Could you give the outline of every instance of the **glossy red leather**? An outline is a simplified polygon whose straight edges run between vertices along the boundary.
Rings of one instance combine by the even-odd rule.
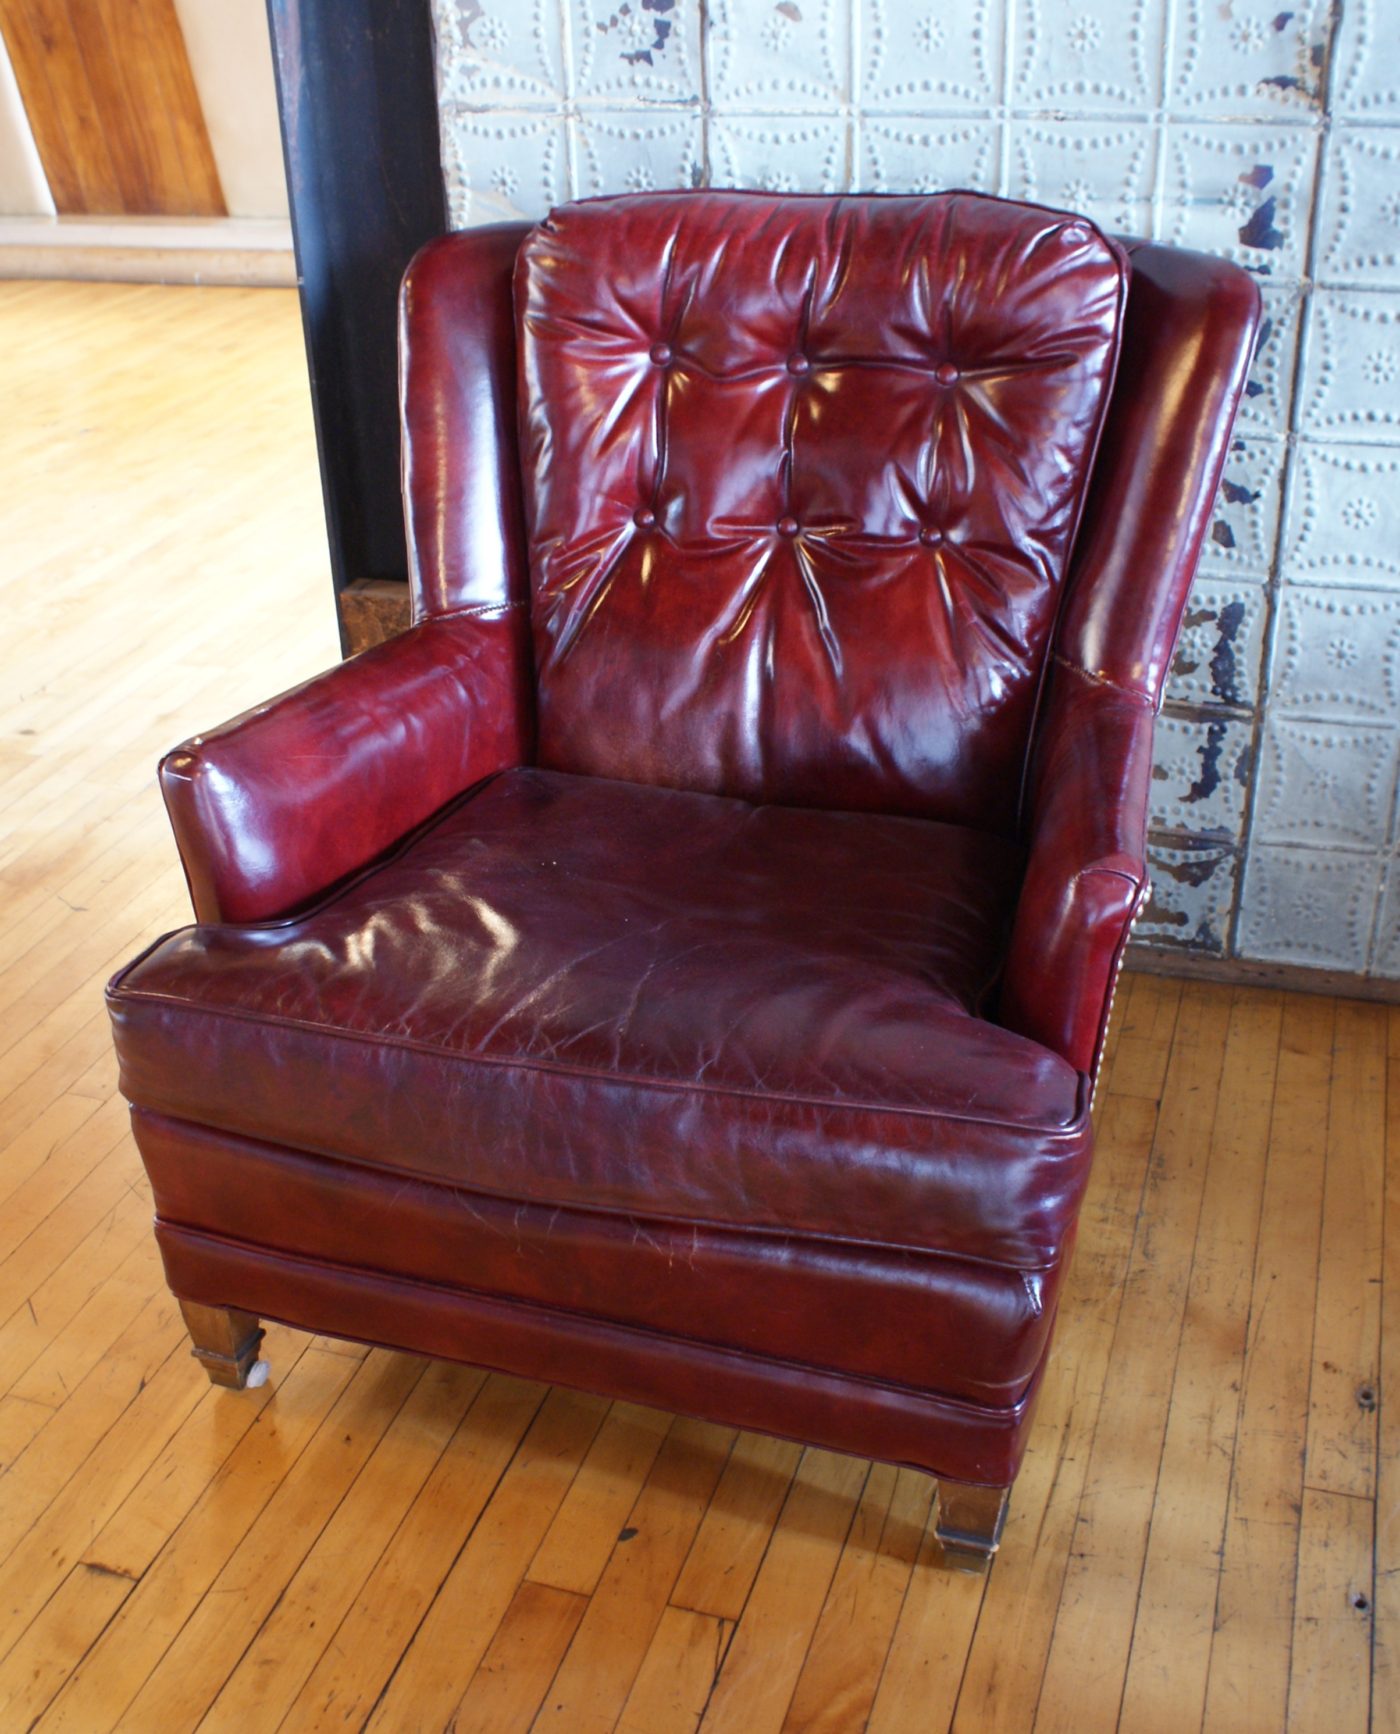
[[[411,1245],[416,1279],[520,1301],[800,1363],[811,1359],[813,1341],[822,1342],[824,1364],[847,1373],[951,1394],[996,1406],[1016,1402],[1036,1370],[1049,1335],[1064,1263],[1031,1273],[875,1246],[700,1227],[496,1199],[358,1164],[323,1159],[138,1110],[133,1121],[161,1221],[248,1244],[269,1242],[286,1255],[397,1275],[403,1243]],[[924,1317],[918,1331],[890,1330],[891,1317]],[[268,1197],[280,1200],[275,1224],[264,1215]],[[397,1224],[398,1237],[386,1242],[384,1222]]]
[[[502,775],[404,851],[319,910],[275,930],[196,927],[171,936],[118,978],[111,996],[123,1090],[132,1101],[187,1121],[413,1173],[494,1197],[652,1218],[934,1250],[1032,1269],[1055,1262],[1086,1176],[1090,1141],[1080,1078],[1056,1056],[973,1013],[998,964],[1018,861],[999,839],[926,821],[750,805],[735,800],[531,769]]]
[[[523,758],[529,737],[521,638],[515,619],[488,606],[425,623],[173,750],[160,764],[161,787],[200,922],[255,922],[286,914],[356,871],[474,782]]]
[[[732,194],[591,200],[552,214],[522,246],[515,284],[521,334],[522,449],[533,576],[541,763],[590,774],[815,806],[907,812],[1014,835],[1032,718],[1068,556],[1113,375],[1127,272],[1117,248],[1080,219],[968,195],[852,200]]]
[[[1259,311],[1254,284],[1228,264],[1139,243],[1110,244],[1080,219],[977,197],[809,199],[696,192],[571,206],[531,235],[509,225],[434,242],[410,268],[402,312],[405,505],[417,620],[412,633],[172,754],[161,772],[200,924],[155,944],[109,990],[123,1079],[155,1190],[167,1276],[182,1298],[584,1386],[994,1485],[1019,1464],[1091,1154],[1085,1107],[1128,922],[1143,893],[1152,724],[1229,438]]]
[[[1096,1069],[1113,983],[1134,913],[1146,894],[1145,833],[1153,717],[1158,707],[1221,475],[1257,332],[1261,299],[1254,282],[1234,266],[1200,255],[1134,242],[1128,244],[1133,274],[1118,379],[1057,638],[1051,701],[1039,731],[1030,806],[1031,864],[1007,960],[1000,1016],[1011,1027],[1051,1046],[1082,1071]]]
[[[514,610],[523,642],[528,612],[529,579],[516,434],[516,344],[511,285],[516,256],[530,226],[518,223],[487,226],[437,239],[420,251],[406,273],[400,301],[400,377],[403,481],[411,584],[416,619],[465,608]]]
[[[426,1282],[297,1258],[158,1221],[156,1231],[170,1287],[182,1298],[218,1306],[233,1304],[308,1330],[447,1358],[723,1421],[729,1424],[983,1484],[1006,1485],[1013,1479],[1022,1458],[1044,1363],[1015,1403],[987,1406],[927,1388],[913,1389],[738,1350]]]

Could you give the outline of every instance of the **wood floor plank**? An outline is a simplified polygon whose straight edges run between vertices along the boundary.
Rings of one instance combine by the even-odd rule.
[[[598,1431],[607,1408],[606,1402],[557,1388],[546,1398],[489,1504],[457,1556],[365,1726],[389,1731],[415,1726],[445,1727],[494,1637],[528,1565]]]
[[[61,1260],[0,1328],[0,1390],[52,1403],[63,1399],[21,1389],[19,1384],[44,1355],[56,1351],[69,1366],[63,1395],[76,1381],[72,1373],[72,1339],[90,1336],[85,1315],[101,1299],[107,1279],[149,1247],[151,1206],[138,1192],[128,1191],[66,1258]],[[84,1373],[91,1363],[86,1349],[76,1352]]]
[[[1316,1291],[1335,1009],[1331,999],[1299,995],[1287,1000],[1283,1009],[1265,1183],[1252,1281],[1241,1407],[1219,1574],[1203,1726],[1211,1734],[1282,1728],[1286,1712],[1308,1404],[1309,1360],[1299,1347],[1311,1341]]]
[[[484,1380],[485,1374],[445,1363],[430,1366],[390,1424],[331,1519],[287,1585],[200,1724],[202,1730],[240,1734],[257,1725],[278,1726],[317,1663],[322,1650],[348,1612],[387,1543],[439,1460]]]
[[[729,1650],[701,1727],[710,1734],[776,1734],[782,1727],[872,1466],[862,1460],[811,1449],[805,1452]]]
[[[282,1727],[288,1731],[364,1725],[469,1538],[545,1399],[544,1386],[494,1374],[487,1380],[345,1618],[341,1622],[293,1704]]]
[[[741,1433],[704,1517],[670,1599],[672,1605],[733,1622],[740,1617],[802,1455],[801,1446],[764,1435]]]
[[[1379,1375],[1387,1012],[1384,1006],[1339,1001],[1329,1094],[1329,1124],[1305,1480],[1312,1487],[1374,1499],[1376,1484],[1376,1411],[1374,1401],[1358,1401],[1359,1392],[1374,1392]]]
[[[110,1623],[135,1587],[132,1579],[80,1563],[72,1567],[37,1618],[29,1625],[0,1668],[0,1727],[21,1729],[30,1727],[61,1688],[91,1646]]]
[[[1034,1726],[1045,1734],[1114,1726],[1122,1693],[1171,1394],[1176,1345],[1180,1335],[1226,1044],[1231,998],[1229,989],[1193,983],[1182,992],[1144,1199],[1144,1213],[1133,1246],[1107,1381]]]
[[[1374,1508],[1370,1500],[1306,1488],[1303,1496],[1288,1711],[1288,1727],[1301,1731],[1325,1730],[1327,1734],[1365,1734],[1370,1725],[1370,1676],[1373,1606],[1372,1562]]]
[[[1122,1012],[1111,1075],[1107,1082],[1108,1091],[1119,1096],[1139,1096],[1152,1101],[1161,1100],[1182,993],[1182,984],[1172,978],[1145,975],[1133,976],[1131,996]]]
[[[105,1530],[90,1545],[97,1560],[139,1563],[153,1538],[160,1550],[141,1575],[140,1583],[46,1711],[42,1727],[84,1734],[111,1729],[145,1685],[241,1542],[250,1534],[345,1389],[355,1370],[352,1362],[307,1351],[287,1376],[258,1399],[259,1415],[224,1463],[217,1467],[191,1510],[164,1540],[152,1533],[150,1515],[135,1525],[119,1511],[113,1519],[111,1540]]]
[[[1388,1016],[1386,1169],[1383,1233],[1383,1284],[1380,1387],[1378,1394],[1378,1453],[1374,1573],[1375,1595],[1372,1705],[1377,1734],[1400,1734],[1400,1008],[1391,1007]]]
[[[986,1577],[944,1570],[942,1552],[931,1527],[924,1537],[876,1695],[868,1725],[869,1734],[941,1734],[953,1724],[966,1661],[987,1588]]]
[[[785,1734],[836,1734],[866,1726],[930,1516],[936,1483],[926,1474],[876,1464],[868,1478],[782,1726]]]
[[[194,1727],[199,1723],[365,1463],[423,1374],[423,1361],[379,1351],[357,1367],[333,1411],[278,1486],[115,1726],[136,1730]]]
[[[487,1651],[449,1724],[456,1734],[508,1734],[529,1728],[552,1678],[588,1606],[587,1596],[527,1579],[521,1581]]]
[[[537,1725],[543,1728],[611,1729],[626,1702],[705,1507],[711,1499],[736,1437],[732,1430],[682,1418],[674,1424],[633,1507],[583,1619],[543,1701]]]
[[[734,1630],[733,1622],[670,1605],[666,1606],[617,1724],[618,1734],[695,1734],[708,1702]]]
[[[639,1405],[614,1403],[526,1573],[529,1580],[587,1596],[593,1592],[613,1550],[626,1517],[648,1475],[672,1422],[669,1414]]]
[[[1245,1371],[1249,1306],[1268,1153],[1282,1017],[1281,995],[1238,994],[1231,1014],[1176,1368],[1120,1717],[1125,1727],[1197,1727],[1203,1718],[1229,1489]]]
[[[1010,1502],[1006,1535],[982,1602],[962,1679],[955,1687],[954,1727],[964,1734],[1018,1734],[1032,1725],[1073,1539],[1124,1291],[1124,1284],[1157,1124],[1156,1105],[1144,1098],[1108,1096],[1097,1115],[1098,1154],[1085,1201],[1078,1244],[1059,1321],[1056,1355],[1048,1368],[1028,1452]]]
[[[175,1304],[168,1294],[158,1291],[61,1407],[50,1417],[4,1477],[5,1497],[0,1506],[0,1574],[11,1575],[15,1553],[56,1500],[72,1497],[72,1488],[91,1473],[89,1465],[110,1434],[136,1404],[149,1414],[161,1399],[176,1403],[184,1397],[172,1368],[155,1399],[146,1394],[184,1339]],[[27,1594],[23,1573],[14,1578],[17,1592]]]

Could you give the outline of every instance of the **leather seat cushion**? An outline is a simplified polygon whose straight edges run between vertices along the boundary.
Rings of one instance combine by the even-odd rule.
[[[1083,1189],[1089,1152],[1085,1081],[1056,1055],[978,1015],[996,974],[1021,863],[1000,838],[923,820],[782,807],[525,768],[499,775],[310,913],[281,924],[189,927],[159,942],[118,977],[109,990],[125,1094],[138,1107],[290,1148],[446,1183],[466,1194],[683,1224],[932,1251],[1033,1270],[1056,1262]]]

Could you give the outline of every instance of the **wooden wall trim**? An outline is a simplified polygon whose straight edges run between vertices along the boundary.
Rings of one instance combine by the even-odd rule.
[[[1386,1003],[1400,1003],[1400,981],[1366,976],[1335,970],[1238,958],[1223,958],[1196,953],[1182,948],[1132,945],[1126,954],[1125,969],[1142,973],[1315,994]]]

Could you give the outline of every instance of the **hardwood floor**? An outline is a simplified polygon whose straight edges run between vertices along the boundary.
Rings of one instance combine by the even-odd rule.
[[[0,788],[0,1730],[335,1729],[829,1731],[1355,1730],[1400,1728],[1400,1401],[1387,1410],[1382,1363],[1400,1390],[1400,1009],[1127,976],[1099,1102],[1100,1153],[1030,1455],[1014,1494],[1002,1553],[985,1582],[940,1570],[926,1477],[559,1390],[270,1328],[271,1383],[246,1394],[212,1389],[193,1360],[149,1235],[149,1198],[119,1098],[99,988],[116,964],[187,913],[184,889],[153,783],[158,751],[333,660],[336,652],[299,324],[289,292],[0,284],[4,544]]]

